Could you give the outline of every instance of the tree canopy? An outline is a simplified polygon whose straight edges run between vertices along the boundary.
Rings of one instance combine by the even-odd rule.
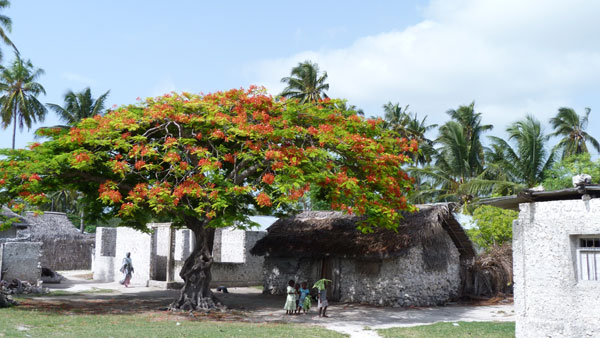
[[[251,222],[248,217],[255,214],[275,214],[293,211],[297,202],[314,184],[319,186],[320,197],[330,203],[332,209],[366,216],[361,229],[367,232],[375,226],[394,228],[401,217],[400,210],[413,210],[404,196],[411,189],[412,181],[401,167],[417,149],[417,143],[393,136],[383,128],[381,120],[366,119],[352,112],[337,110],[337,100],[324,99],[317,103],[300,103],[296,100],[277,101],[254,87],[248,90],[233,90],[204,95],[176,94],[153,98],[84,120],[66,134],[58,132],[52,140],[39,144],[32,144],[29,150],[3,151],[4,159],[0,161],[0,202],[18,212],[27,206],[47,202],[49,193],[70,188],[85,194],[86,215],[118,215],[124,225],[140,229],[154,216],[166,216],[176,224],[185,226],[195,231],[197,247],[184,266],[182,276],[186,282],[180,302],[195,309],[210,292],[207,285],[186,273],[209,268],[212,262],[210,234],[205,229]]]

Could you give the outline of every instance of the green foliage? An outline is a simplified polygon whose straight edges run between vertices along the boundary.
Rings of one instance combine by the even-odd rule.
[[[315,103],[296,100],[275,100],[254,86],[248,90],[233,90],[204,95],[170,94],[122,107],[102,116],[85,119],[65,133],[57,133],[48,141],[31,145],[29,150],[0,151],[5,156],[0,163],[0,202],[19,212],[27,205],[37,206],[47,204],[51,194],[57,191],[78,191],[85,218],[119,217],[123,225],[141,229],[153,219],[167,219],[180,226],[186,226],[194,231],[207,227],[222,227],[234,224],[251,224],[248,217],[259,214],[282,214],[294,212],[301,206],[312,186],[319,188],[317,194],[333,209],[366,216],[361,228],[367,232],[374,226],[394,228],[402,216],[397,210],[415,210],[406,200],[406,194],[412,187],[412,181],[402,169],[417,148],[416,141],[402,140],[383,128],[381,120],[366,119],[351,111],[339,111],[341,101],[325,99]]]
[[[600,160],[593,162],[589,153],[582,153],[584,154],[575,155],[562,160],[554,164],[545,174],[545,180],[541,183],[545,190],[558,190],[573,187],[572,182],[572,177],[581,174],[589,174],[592,178],[592,183],[600,184]]]
[[[505,242],[512,240],[512,223],[519,216],[517,211],[498,208],[493,206],[483,205],[476,208],[472,213],[473,223],[473,228],[466,230],[472,241],[482,248],[488,248],[494,245],[500,245]]]

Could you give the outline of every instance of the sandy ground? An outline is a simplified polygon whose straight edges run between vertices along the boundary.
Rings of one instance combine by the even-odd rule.
[[[257,322],[302,323],[322,326],[332,330],[348,334],[352,337],[378,337],[375,330],[382,328],[415,326],[440,322],[475,321],[514,321],[514,312],[512,304],[477,306],[453,305],[441,307],[413,308],[388,308],[354,304],[334,303],[327,310],[329,318],[319,318],[315,307],[306,315],[286,316],[283,307],[285,296],[263,295],[258,288],[229,288],[229,294],[216,293],[221,301],[230,309],[231,315],[226,319]],[[99,283],[85,278],[89,271],[77,271],[75,272],[60,272],[68,279],[60,284],[50,284],[44,285],[52,290],[62,290],[70,292],[96,292],[64,297],[44,297],[32,299],[32,303],[43,303],[44,307],[60,306],[62,310],[76,308],[78,312],[99,313],[140,312],[164,310],[177,295],[178,291],[132,285],[128,289],[117,283]],[[110,293],[96,293],[110,288]]]

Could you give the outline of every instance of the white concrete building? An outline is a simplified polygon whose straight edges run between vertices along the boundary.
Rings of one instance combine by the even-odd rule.
[[[519,196],[506,197],[488,200],[487,204],[513,209],[520,208],[519,218],[513,224],[514,295],[516,318],[516,337],[600,337],[600,312],[597,304],[600,299],[600,197],[600,186],[584,186],[577,188],[546,192],[527,192]]]

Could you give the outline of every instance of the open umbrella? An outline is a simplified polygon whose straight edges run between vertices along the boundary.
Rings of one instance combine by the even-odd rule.
[[[320,291],[325,289],[325,283],[328,282],[329,282],[330,284],[331,280],[325,279],[321,279],[317,281],[316,281],[314,285],[313,284],[313,288],[317,288]]]

